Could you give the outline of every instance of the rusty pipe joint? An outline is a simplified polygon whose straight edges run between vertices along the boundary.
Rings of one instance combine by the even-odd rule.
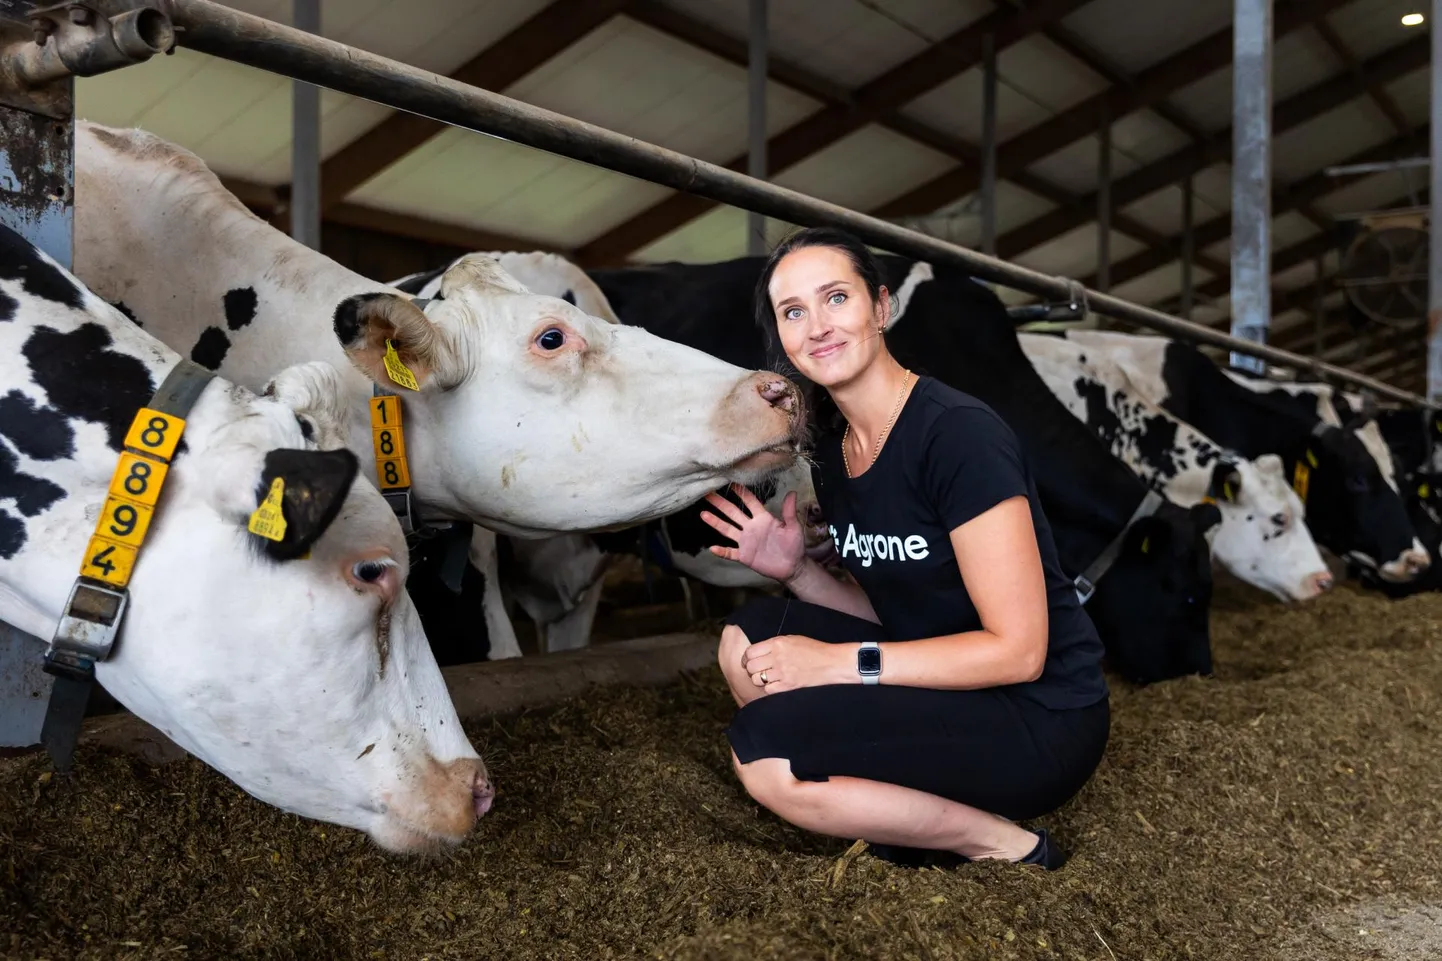
[[[0,54],[0,75],[8,74],[17,85],[32,89],[67,76],[92,76],[146,61],[156,54],[169,53],[176,45],[176,30],[166,13],[151,7],[129,9],[109,18],[85,3],[72,2],[37,9],[31,13],[30,21],[34,36],[33,42],[13,44]]]

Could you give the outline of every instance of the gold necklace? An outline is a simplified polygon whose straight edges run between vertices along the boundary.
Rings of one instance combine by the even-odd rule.
[[[893,411],[888,421],[878,437],[867,469],[873,466],[889,432],[898,416],[903,404],[910,378],[912,374],[909,369],[905,369],[901,388]],[[849,421],[843,434],[842,445],[843,459],[847,477],[852,479],[853,475],[849,463],[849,457],[847,449],[851,425]]]

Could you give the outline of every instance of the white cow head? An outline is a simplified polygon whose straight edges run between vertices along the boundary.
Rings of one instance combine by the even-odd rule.
[[[468,256],[446,270],[435,301],[422,309],[399,290],[362,277],[292,240],[248,211],[193,154],[143,132],[76,124],[75,259],[79,276],[107,301],[124,304],[137,321],[167,345],[256,390],[282,368],[312,360],[351,361],[358,370],[347,380],[350,442],[368,479],[374,477],[367,403],[374,383],[401,393],[412,493],[423,516],[470,520],[497,531],[523,535],[603,529],[655,519],[732,480],[750,483],[794,460],[802,417],[796,388],[779,375],[744,370],[641,330],[609,323],[561,299],[533,293],[487,256]],[[382,365],[388,339],[420,383],[416,393],[396,387]]]
[[[518,534],[609,528],[670,513],[734,477],[752,484],[795,461],[801,426],[799,394],[786,378],[765,372],[750,373],[637,328],[607,323],[560,299],[532,293],[486,255],[465,256],[446,270],[438,298],[423,307],[402,294],[362,294],[345,300],[335,312],[335,332],[353,363],[377,382],[402,393],[409,457],[442,487],[426,500],[448,516],[472,516],[493,529]],[[398,390],[388,376],[384,360],[389,342],[417,379],[420,393]]]
[[[1312,599],[1330,588],[1333,579],[1304,521],[1305,506],[1287,481],[1281,458],[1270,453],[1254,460],[1240,459],[1218,463],[1214,471],[1211,492],[1223,519],[1211,543],[1214,559],[1235,575],[1285,601]]]
[[[372,485],[355,482],[358,460],[348,450],[321,450],[317,443],[339,438],[340,373],[329,365],[315,364],[279,374],[268,398],[217,379],[206,386],[190,413],[130,582],[130,601],[112,657],[97,666],[98,678],[126,707],[259,799],[298,814],[364,830],[388,850],[412,851],[463,838],[493,796],[484,766],[464,735],[403,584],[408,554],[395,517]],[[0,390],[10,407],[0,438],[0,618],[42,639],[52,636],[96,522],[130,421],[179,359],[11,232],[0,227]],[[283,483],[284,538],[278,543],[247,532],[247,521],[277,478]]]

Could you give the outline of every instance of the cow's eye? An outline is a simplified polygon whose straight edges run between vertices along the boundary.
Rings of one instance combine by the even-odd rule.
[[[373,560],[367,560],[356,563],[353,569],[353,573],[357,580],[366,583],[372,583],[380,579],[384,573],[387,565]]]
[[[552,327],[541,333],[536,340],[536,344],[542,349],[549,352],[557,350],[564,346],[566,341],[566,334],[561,328]]]

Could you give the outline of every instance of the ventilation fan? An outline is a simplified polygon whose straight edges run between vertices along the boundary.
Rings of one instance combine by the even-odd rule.
[[[1427,209],[1410,208],[1405,210],[1381,211],[1358,217],[1357,231],[1342,252],[1338,282],[1350,303],[1370,321],[1392,327],[1411,327],[1426,318],[1428,298],[1429,238]]]

